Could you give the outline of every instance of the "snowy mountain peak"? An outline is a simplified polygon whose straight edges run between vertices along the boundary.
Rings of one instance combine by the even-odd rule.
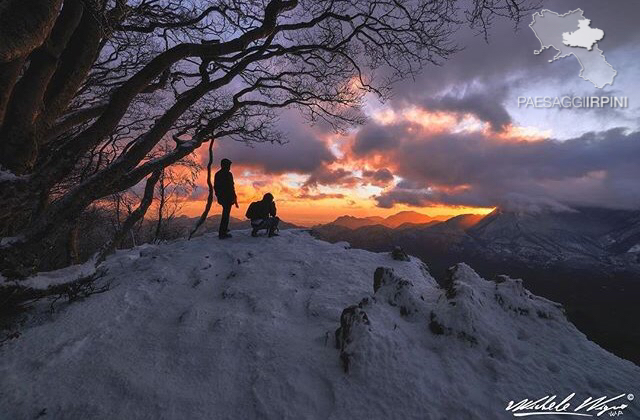
[[[395,260],[387,253],[373,253],[315,240],[307,232],[290,230],[273,239],[251,237],[248,231],[235,231],[233,239],[222,242],[210,235],[161,245],[148,245],[117,253],[103,262],[101,284],[112,284],[106,292],[66,305],[58,305],[55,313],[48,315],[49,301],[30,311],[20,336],[0,345],[0,411],[10,418],[31,418],[43,410],[53,418],[257,418],[280,419],[428,418],[439,419],[512,418],[504,409],[510,400],[576,393],[576,399],[632,392],[640,381],[640,368],[599,348],[568,322],[557,304],[530,294],[519,281],[503,277],[496,282],[484,280],[464,263],[453,267],[444,288],[439,286],[419,259]],[[640,413],[632,402],[625,412],[630,418]]]

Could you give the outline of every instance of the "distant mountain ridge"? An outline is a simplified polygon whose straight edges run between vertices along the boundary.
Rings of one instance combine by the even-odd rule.
[[[312,229],[320,238],[332,241],[345,240],[354,246],[377,250],[386,250],[392,243],[405,247],[410,251],[419,255],[429,252],[455,252],[466,255],[481,256],[487,259],[502,259],[507,258],[527,263],[548,265],[560,261],[571,261],[576,264],[623,264],[640,262],[633,253],[640,247],[640,211],[616,210],[593,208],[579,208],[574,211],[550,211],[538,213],[515,212],[498,209],[487,215],[464,214],[447,219],[443,217],[431,217],[415,212],[402,212],[384,219],[379,217],[361,218],[343,216],[328,224],[316,226]]]
[[[351,229],[356,229],[368,226],[380,225],[395,229],[402,226],[409,227],[412,225],[422,225],[439,222],[446,220],[451,216],[431,216],[413,211],[403,211],[385,218],[378,216],[358,217],[347,215],[338,217],[337,219],[330,223],[330,225],[339,226]]]

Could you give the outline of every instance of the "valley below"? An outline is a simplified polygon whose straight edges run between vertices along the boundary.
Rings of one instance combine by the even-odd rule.
[[[353,247],[379,252],[389,251],[398,246],[408,254],[417,256],[429,266],[431,273],[438,282],[447,282],[449,268],[460,262],[473,266],[482,277],[491,278],[503,275],[522,279],[526,287],[535,293],[563,304],[569,319],[590,339],[619,356],[640,364],[640,328],[635,320],[640,319],[640,306],[636,303],[640,292],[640,255],[636,250],[640,241],[638,212],[598,209],[581,209],[574,212],[558,213],[521,214],[497,210],[487,216],[469,215],[458,216],[445,221],[436,220],[414,225],[405,225],[393,228],[377,224],[362,224],[357,229],[344,226],[341,218],[330,224],[315,226],[312,231],[316,237],[332,242],[346,241]]]

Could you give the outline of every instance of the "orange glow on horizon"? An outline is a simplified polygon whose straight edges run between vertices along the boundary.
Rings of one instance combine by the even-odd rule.
[[[448,216],[452,217],[463,214],[487,214],[494,210],[493,208],[456,207],[440,206],[420,208],[405,206],[395,206],[391,209],[384,209],[368,205],[348,204],[336,199],[321,200],[317,202],[311,202],[291,201],[286,198],[276,198],[279,216],[285,221],[306,227],[330,222],[341,216],[347,215],[357,217],[366,217],[375,216],[386,217],[402,211],[413,211],[431,216]],[[181,214],[191,217],[197,217],[203,212],[205,201],[187,201],[182,209]],[[239,203],[240,209],[233,208],[231,216],[245,221],[244,213],[252,200],[244,200],[240,196]],[[210,216],[219,214],[222,208],[215,203],[210,212]]]
[[[280,214],[284,220],[303,226],[310,226],[335,220],[339,216],[348,215],[359,217],[377,216],[386,217],[402,211],[413,211],[431,216],[454,216],[462,214],[489,214],[495,207],[462,207],[435,203],[429,206],[415,207],[397,203],[391,208],[378,207],[375,197],[393,189],[401,180],[397,174],[402,173],[392,157],[385,153],[371,153],[363,157],[353,152],[356,131],[340,134],[320,134],[316,139],[324,143],[336,159],[310,173],[269,173],[256,161],[244,164],[237,160],[233,168],[240,207],[232,210],[232,217],[244,219],[244,213],[250,202],[260,199],[264,193],[270,192],[275,196]],[[477,133],[483,136],[487,142],[502,142],[541,141],[551,137],[551,131],[528,127],[510,125],[497,132],[488,122],[481,120],[475,114],[444,111],[434,111],[416,106],[398,110],[384,108],[371,112],[370,116],[378,124],[387,125],[405,122],[409,123],[406,129],[424,137],[425,143],[434,135],[445,133]],[[184,203],[181,213],[187,216],[199,216],[204,208],[206,193],[206,171],[202,171],[198,179],[199,193]],[[434,190],[452,195],[472,189],[472,185],[430,185]],[[385,170],[393,175],[393,179],[375,180],[365,173],[379,170]],[[198,150],[202,162],[206,161],[206,149]],[[210,215],[220,213],[220,206],[214,204]],[[311,178],[314,182],[306,182]]]
[[[396,205],[391,209],[377,207],[366,188],[362,191],[358,188],[352,190],[347,188],[323,188],[318,191],[305,191],[294,185],[287,185],[288,180],[279,179],[269,183],[256,185],[249,179],[244,180],[238,175],[242,171],[236,170],[236,188],[240,209],[232,208],[232,217],[243,220],[246,209],[251,202],[261,199],[265,192],[271,192],[275,197],[280,217],[284,220],[305,227],[331,222],[340,216],[348,215],[356,217],[363,217],[376,216],[386,217],[402,211],[413,211],[431,216],[448,216],[452,217],[462,214],[488,214],[494,208],[460,207],[443,205],[424,207],[414,207],[403,205]],[[206,189],[201,198],[185,201],[179,214],[191,217],[199,216],[205,207],[206,201]],[[221,210],[220,205],[214,204],[209,215],[219,214]]]

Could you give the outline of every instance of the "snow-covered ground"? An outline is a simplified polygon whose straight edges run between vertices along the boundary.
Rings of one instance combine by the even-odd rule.
[[[509,400],[536,399],[557,393],[559,400],[574,392],[573,407],[588,398],[640,392],[640,368],[599,348],[567,321],[557,304],[531,295],[518,281],[507,279],[499,283],[483,280],[464,264],[451,270],[451,283],[446,290],[439,287],[419,260],[396,261],[388,254],[378,254],[314,240],[307,232],[291,230],[276,238],[251,238],[248,231],[236,231],[232,240],[220,241],[212,235],[160,245],[147,245],[113,255],[99,268],[106,271],[99,284],[112,283],[109,291],[61,306],[49,316],[46,302],[31,311],[18,336],[0,345],[0,419],[17,419],[235,419],[487,419],[514,418],[505,408]],[[640,418],[638,402],[625,400],[624,418]],[[338,350],[334,331],[341,326],[341,311],[360,302],[344,313]],[[60,282],[61,275],[40,276]]]

